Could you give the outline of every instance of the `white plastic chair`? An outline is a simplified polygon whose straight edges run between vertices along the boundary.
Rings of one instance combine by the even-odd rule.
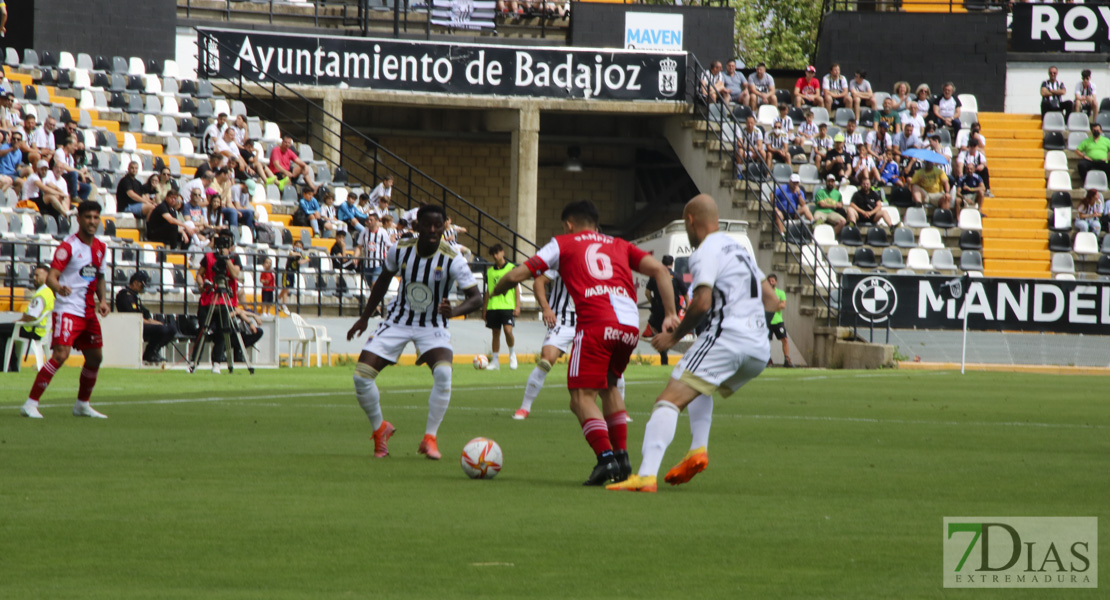
[[[917,271],[928,271],[931,267],[931,262],[928,251],[922,248],[910,248],[906,261],[907,268]]]
[[[1086,175],[1083,185],[1083,190],[1095,189],[1104,192],[1108,190],[1108,181],[1106,172],[1095,170],[1091,170]]]
[[[128,71],[128,75],[139,76],[146,75],[145,63],[141,57],[130,57]]]
[[[891,219],[891,226],[894,227],[898,226],[901,222],[901,217],[897,207],[889,206],[884,206],[883,209],[884,213]]]
[[[0,365],[0,372],[6,371],[11,360],[17,342],[21,343],[23,350],[24,357],[30,354],[34,354],[36,371],[41,370],[45,361],[46,351],[46,341],[51,339],[51,313],[47,312],[38,319],[27,324],[34,326],[45,325],[46,333],[40,340],[30,340],[19,336],[19,330],[22,325],[15,328],[5,347],[3,365]]]
[[[303,330],[307,335],[309,342],[314,342],[315,346],[315,351],[309,361],[314,360],[317,367],[322,367],[321,356],[326,354],[328,362],[330,366],[330,347],[331,339],[327,332],[326,327],[320,326],[314,326],[307,323],[299,314],[294,313],[290,315],[294,325]],[[305,363],[307,367],[309,363]]]
[[[1052,254],[1051,272],[1055,274],[1060,273],[1067,273],[1074,274],[1075,272],[1074,259],[1070,253],[1061,252]]]
[[[958,228],[962,230],[981,231],[982,227],[981,213],[978,210],[966,208],[961,211],[959,218]]]
[[[73,54],[67,51],[63,51],[58,53],[58,63],[57,68],[60,70],[68,70],[76,68],[76,62]]]
[[[976,96],[972,94],[958,94],[958,98],[961,104],[962,111],[972,111],[978,113],[979,109]]]
[[[931,250],[937,250],[945,248],[943,242],[939,229],[932,227],[928,227],[921,230],[919,237],[919,246],[924,249]]]
[[[1063,132],[1067,131],[1066,123],[1062,112],[1049,112],[1044,115],[1042,122],[1042,130],[1046,132]]]
[[[1074,252],[1081,255],[1098,255],[1100,251],[1097,235],[1095,233],[1087,231],[1088,232],[1080,232],[1076,233],[1073,248]]]
[[[757,123],[770,126],[773,125],[775,120],[778,116],[778,110],[776,106],[769,104],[765,104],[759,107],[757,118]]]
[[[179,79],[179,70],[176,61],[172,59],[167,59],[164,64],[162,75],[163,78],[170,78]]]
[[[302,366],[308,366],[307,356],[308,350],[308,346],[312,341],[310,333],[305,330],[305,328],[298,324],[298,320],[303,323],[303,319],[298,318],[293,320],[297,337],[284,338],[280,341],[287,343],[287,364],[289,368],[293,367],[294,362],[299,360]]]
[[[1047,189],[1052,192],[1061,191],[1070,192],[1072,188],[1071,181],[1071,174],[1067,171],[1053,171],[1049,173],[1047,184]]]
[[[932,266],[935,270],[946,271],[953,271],[957,269],[951,250],[944,248],[934,251],[932,258]]]
[[[86,69],[76,69],[73,73],[73,82],[72,86],[74,89],[85,90],[91,87],[91,77]]]
[[[1068,160],[1064,151],[1060,150],[1051,150],[1045,153],[1044,171],[1068,170]]]
[[[839,245],[837,240],[836,240],[834,228],[827,224],[822,223],[815,226],[813,232],[813,238],[816,243],[822,247]]]

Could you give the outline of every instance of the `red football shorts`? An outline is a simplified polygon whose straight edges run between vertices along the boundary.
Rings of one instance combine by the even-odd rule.
[[[576,331],[569,361],[568,374],[568,389],[595,389],[599,390],[608,388],[608,376],[619,378],[623,373],[638,342],[639,332],[637,327],[621,325],[597,325]]]
[[[103,344],[100,323],[95,314],[90,314],[84,317],[78,317],[70,314],[54,312],[53,317],[53,346],[69,346],[77,350],[82,350],[96,348],[101,348]]]

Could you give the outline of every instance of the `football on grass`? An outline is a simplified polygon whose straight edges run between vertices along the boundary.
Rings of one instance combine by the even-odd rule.
[[[473,361],[473,365],[475,369],[481,370],[486,368],[489,363],[489,359],[484,355],[479,354],[474,357]]]
[[[501,469],[503,457],[500,446],[492,440],[482,437],[473,439],[464,446],[461,458],[461,465],[464,472],[472,479],[493,479]]]

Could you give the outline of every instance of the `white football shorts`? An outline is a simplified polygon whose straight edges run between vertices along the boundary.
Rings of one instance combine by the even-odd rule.
[[[719,335],[712,329],[700,335],[678,363],[672,373],[672,378],[681,381],[703,394],[711,395],[719,390],[724,397],[730,396],[763,371],[769,359],[769,348],[764,339],[763,344],[753,344],[752,336],[734,330],[724,329]]]
[[[452,350],[450,333],[447,329],[435,327],[424,327],[400,325],[384,322],[379,323],[378,328],[365,344],[363,350],[370,352],[391,362],[396,363],[405,347],[410,341],[415,345],[418,357],[433,349],[440,348],[446,348]]]
[[[554,346],[564,353],[568,352],[573,342],[575,334],[576,328],[572,326],[558,324],[548,330],[543,342],[542,346]]]

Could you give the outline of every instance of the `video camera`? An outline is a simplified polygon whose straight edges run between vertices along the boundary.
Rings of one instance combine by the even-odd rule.
[[[213,248],[216,250],[217,258],[214,262],[212,267],[214,279],[213,283],[217,289],[222,292],[227,292],[227,281],[229,276],[228,267],[228,254],[223,251],[230,251],[234,244],[234,240],[230,233],[226,232],[220,232],[213,241]]]

